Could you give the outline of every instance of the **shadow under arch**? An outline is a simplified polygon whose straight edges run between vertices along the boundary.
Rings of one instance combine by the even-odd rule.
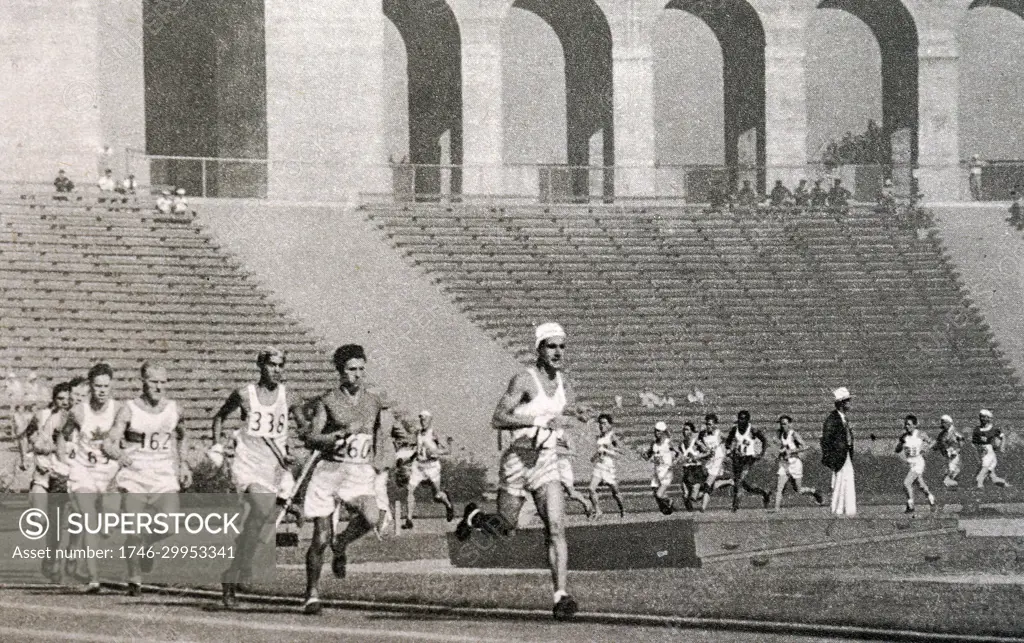
[[[987,7],[1000,8],[1015,14],[1024,19],[1024,0],[975,0],[967,8],[972,9],[983,8]]]
[[[456,17],[445,0],[383,0],[383,12],[399,31],[406,48],[408,88],[409,162],[418,165],[439,165],[442,160],[443,135],[448,134],[450,163],[456,166],[462,165],[463,149],[462,80],[461,75],[461,35]],[[442,193],[442,181],[450,174],[437,168],[418,168],[415,174],[415,190],[417,194],[437,195]],[[461,194],[461,172],[452,170],[449,177],[451,194]]]
[[[603,11],[593,0],[516,0],[512,6],[532,12],[546,22],[555,32],[562,46],[565,57],[567,154],[568,164],[572,166],[590,166],[590,140],[597,132],[602,132],[602,166],[614,167],[612,44],[611,31]],[[589,171],[572,172],[572,194],[578,198],[589,195]],[[614,197],[613,172],[605,171],[601,187],[605,198]]]
[[[692,14],[701,20],[712,30],[722,49],[723,61],[724,124],[725,160],[727,166],[757,165],[756,184],[760,193],[765,191],[766,134],[765,99],[766,88],[765,71],[765,54],[766,40],[763,26],[755,9],[744,0],[724,0],[712,3],[705,0],[671,0],[664,8],[681,10]],[[734,174],[731,178],[734,183],[738,177]],[[755,139],[750,146],[750,137]]]
[[[879,45],[881,55],[883,131],[887,158],[894,163],[916,165],[918,153],[918,36],[915,22],[908,9],[898,0],[824,0],[818,4],[818,9],[835,9],[847,11],[865,23],[873,33]],[[894,135],[905,137],[908,143],[907,158],[903,158],[898,149],[893,148]]]

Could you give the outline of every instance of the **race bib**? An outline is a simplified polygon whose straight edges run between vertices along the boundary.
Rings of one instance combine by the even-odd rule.
[[[137,446],[144,452],[163,453],[170,452],[172,447],[173,437],[171,433],[167,432],[154,432],[144,436],[143,442]]]
[[[341,462],[361,464],[369,463],[372,455],[373,447],[373,435],[361,434],[351,434],[347,438],[336,441],[333,456],[335,461]]]
[[[276,415],[267,412],[255,411],[250,414],[247,430],[249,435],[256,437],[275,439],[284,436],[287,430],[287,416],[283,413]]]

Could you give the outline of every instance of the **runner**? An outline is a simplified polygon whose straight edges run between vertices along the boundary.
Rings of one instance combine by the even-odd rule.
[[[166,368],[156,363],[146,362],[141,366],[142,394],[121,406],[105,446],[108,453],[115,454],[121,467],[116,476],[116,483],[122,495],[122,512],[131,514],[152,513],[173,513],[179,510],[178,492],[191,484],[191,472],[186,461],[187,445],[185,429],[177,402],[165,397],[168,378]],[[152,570],[155,559],[143,550],[167,536],[151,534],[146,536],[128,535],[123,546],[133,554],[126,558],[128,573],[128,595],[133,597],[142,595],[142,574]]]
[[[118,469],[118,463],[105,448],[105,441],[113,427],[115,418],[122,404],[111,398],[111,388],[114,372],[107,363],[98,363],[89,370],[87,377],[91,393],[87,402],[75,405],[69,412],[63,428],[58,436],[57,453],[65,455],[69,473],[68,485],[74,507],[85,516],[99,514],[105,504],[104,497],[111,486]],[[83,591],[93,594],[101,591],[96,558],[86,559],[88,582]],[[82,540],[86,549],[97,549],[100,535],[83,530]],[[65,442],[72,442],[72,448],[66,449]]]
[[[1002,487],[1010,486],[1008,482],[996,475],[995,470],[998,462],[996,452],[1001,451],[1004,439],[1002,430],[993,427],[993,414],[988,409],[982,409],[979,413],[979,425],[972,434],[972,442],[978,450],[981,461],[980,470],[976,477],[977,489],[983,488],[986,479],[990,478],[995,485]]]
[[[700,498],[702,488],[708,477],[704,463],[712,454],[705,451],[699,438],[699,434],[693,422],[688,421],[683,424],[683,435],[680,447],[683,469],[682,489],[685,508],[689,512],[694,510],[695,504]]]
[[[411,478],[418,440],[419,428],[410,418],[411,414],[406,410],[394,410],[392,414],[393,418],[393,425],[391,429],[391,439],[395,452],[395,483],[398,488],[407,488]],[[393,518],[398,521],[402,520],[400,501],[396,501],[397,513]]]
[[[925,494],[932,511],[935,511],[935,499],[924,480],[925,461],[923,454],[931,442],[928,436],[919,430],[916,416],[910,414],[905,417],[904,428],[904,433],[897,442],[895,452],[902,455],[909,466],[909,470],[903,483],[907,496],[907,506],[905,513],[911,514],[915,511],[913,486],[915,482]]]
[[[601,414],[598,418],[598,425],[600,434],[597,440],[597,449],[591,460],[593,467],[589,490],[590,498],[597,518],[602,515],[599,502],[598,489],[601,484],[607,485],[618,507],[620,518],[624,518],[624,508],[617,483],[616,470],[616,460],[619,455],[619,443],[615,434],[612,417],[608,414]]]
[[[705,425],[699,437],[703,450],[710,455],[704,465],[708,474],[702,488],[703,496],[702,500],[701,511],[706,510],[710,502],[711,493],[720,488],[734,485],[734,481],[730,479],[721,479],[724,473],[724,466],[726,458],[726,448],[718,424],[718,416],[714,412],[705,415]]]
[[[454,518],[455,512],[448,496],[441,487],[441,463],[439,458],[450,454],[450,450],[442,447],[432,427],[432,414],[424,409],[419,415],[420,426],[412,469],[407,488],[408,515],[402,526],[405,529],[412,529],[415,510],[415,490],[425,482],[432,488],[434,501],[441,504],[445,507],[447,521],[451,522]]]
[[[577,604],[567,591],[568,552],[564,525],[564,498],[558,472],[557,431],[571,425],[575,420],[562,414],[569,408],[574,408],[573,392],[561,372],[566,347],[564,330],[558,323],[543,323],[535,329],[536,361],[534,365],[517,373],[498,402],[492,422],[495,429],[512,431],[512,443],[501,456],[496,514],[485,514],[473,503],[466,505],[464,517],[455,533],[460,540],[467,540],[474,529],[484,529],[493,535],[509,537],[515,530],[520,510],[528,494],[532,496],[544,528],[554,589],[554,617],[559,620],[570,620],[577,612]]]
[[[943,415],[940,419],[941,430],[935,442],[935,450],[940,451],[947,460],[947,474],[942,483],[947,487],[958,487],[958,477],[961,471],[961,451],[964,440],[964,436],[955,428],[953,420],[950,415]]]
[[[731,429],[726,442],[726,449],[731,453],[733,469],[732,511],[737,511],[740,505],[739,496],[740,487],[746,492],[761,496],[764,508],[769,508],[771,494],[770,492],[748,482],[747,477],[754,464],[760,460],[766,450],[767,440],[762,431],[750,425],[750,413],[742,409],[737,416],[737,422]]]
[[[802,485],[803,473],[803,462],[799,455],[809,449],[800,436],[792,427],[792,418],[787,415],[783,415],[778,418],[779,427],[777,434],[777,440],[779,444],[779,455],[778,482],[775,497],[775,511],[781,511],[782,498],[787,485],[791,483],[793,490],[802,495],[812,495],[818,507],[823,505],[823,495],[813,487],[806,487]]]
[[[349,344],[338,348],[332,357],[339,376],[339,386],[327,393],[320,399],[307,442],[309,447],[322,453],[324,458],[313,472],[306,494],[303,514],[314,521],[313,537],[306,558],[307,588],[303,610],[307,614],[319,614],[322,608],[319,596],[319,585],[324,554],[329,544],[333,552],[332,570],[337,578],[346,576],[347,546],[378,526],[381,518],[374,486],[377,475],[387,463],[386,436],[382,427],[391,425],[390,413],[385,413],[388,406],[384,393],[370,390],[364,385],[366,354],[362,346]],[[348,510],[350,518],[344,531],[336,536],[333,517],[340,503]]]
[[[660,421],[655,424],[654,433],[654,439],[643,454],[643,459],[653,462],[654,470],[650,485],[653,490],[653,494],[659,509],[665,515],[671,515],[674,510],[674,503],[668,496],[668,491],[673,479],[672,469],[677,451],[676,447],[671,441],[666,422]]]
[[[53,473],[54,462],[57,458],[55,434],[64,424],[67,412],[71,407],[71,383],[63,382],[53,388],[50,406],[36,412],[28,431],[29,446],[34,454],[35,463],[29,496],[31,505],[46,512],[51,525],[56,525],[59,514],[58,510],[64,499],[51,496],[51,486],[54,493],[67,493],[66,483],[61,484]],[[42,560],[42,574],[54,582],[61,580],[55,558],[61,529],[55,528],[47,530],[45,545],[55,555]]]
[[[253,561],[258,545],[270,536],[266,533],[274,524],[274,508],[282,503],[278,495],[282,489],[282,481],[293,459],[287,455],[288,425],[289,414],[286,387],[280,381],[286,361],[286,354],[277,347],[266,347],[259,352],[256,362],[261,374],[258,382],[233,391],[213,418],[212,431],[214,444],[221,444],[222,438],[233,439],[233,435],[224,433],[223,424],[237,409],[245,426],[236,433],[232,479],[248,514],[235,545],[237,555],[222,576],[222,602],[227,609],[237,607],[236,588],[251,578]]]

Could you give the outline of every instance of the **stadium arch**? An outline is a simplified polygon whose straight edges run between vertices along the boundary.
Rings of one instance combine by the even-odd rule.
[[[724,124],[725,134],[725,164],[730,167],[743,166],[756,166],[757,190],[765,190],[766,140],[765,99],[766,89],[765,31],[758,12],[744,0],[726,0],[711,4],[703,0],[670,0],[664,8],[686,11],[697,17],[711,29],[721,46],[723,61]]]
[[[591,141],[600,134],[601,159],[595,166],[612,168],[615,164],[615,139],[613,113],[612,35],[605,13],[595,0],[514,0],[505,4],[501,19],[502,25],[506,23],[509,12],[514,8],[526,10],[541,18],[555,33],[562,46],[564,62],[566,114],[566,160],[569,167],[590,167],[595,159],[591,159]],[[579,197],[589,195],[591,188],[591,174],[588,170],[570,171],[572,196]],[[614,182],[612,173],[600,172],[601,193],[608,198],[614,195]]]
[[[399,31],[406,51],[406,67],[408,102],[408,163],[418,166],[414,175],[414,189],[417,194],[435,195],[444,193],[459,194],[461,190],[461,172],[442,169],[442,165],[461,166],[463,161],[462,140],[462,100],[461,35],[456,15],[444,0],[383,0],[383,13]]]
[[[882,128],[887,149],[886,156],[895,165],[913,166],[918,160],[918,34],[914,17],[900,0],[822,0],[817,8],[843,10],[855,16],[867,25],[877,40],[881,54],[882,90]]]

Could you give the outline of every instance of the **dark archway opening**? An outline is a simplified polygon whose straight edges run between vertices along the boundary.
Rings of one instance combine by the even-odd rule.
[[[583,168],[591,165],[591,141],[600,133],[601,166],[611,169],[614,165],[612,42],[610,28],[600,7],[592,0],[518,0],[513,6],[533,13],[545,21],[555,32],[561,42],[565,60],[567,159],[568,165]],[[591,177],[587,168],[574,171],[570,170],[572,195],[578,199],[589,198]],[[603,171],[601,192],[607,200],[614,196],[614,179],[612,171]]]
[[[898,173],[909,175],[909,170],[918,162],[918,36],[913,17],[899,0],[825,0],[817,6],[822,9],[837,9],[849,12],[867,25],[877,40],[881,54],[882,86],[882,128],[886,156],[893,165],[905,169]]]
[[[461,171],[451,166],[461,166],[463,154],[462,82],[461,73],[461,43],[459,27],[454,14],[446,3],[435,0],[383,0],[383,12],[399,31],[406,47],[408,92],[409,162],[416,167],[413,177],[415,194],[431,196],[449,192],[454,195],[461,193],[462,178]]]
[[[686,11],[698,17],[713,31],[721,46],[723,58],[724,125],[725,133],[725,162],[732,172],[731,181],[734,185],[745,167],[755,171],[757,190],[765,191],[766,146],[765,141],[765,36],[763,27],[755,10],[743,0],[724,0],[712,4],[704,0],[671,0],[665,8]]]

